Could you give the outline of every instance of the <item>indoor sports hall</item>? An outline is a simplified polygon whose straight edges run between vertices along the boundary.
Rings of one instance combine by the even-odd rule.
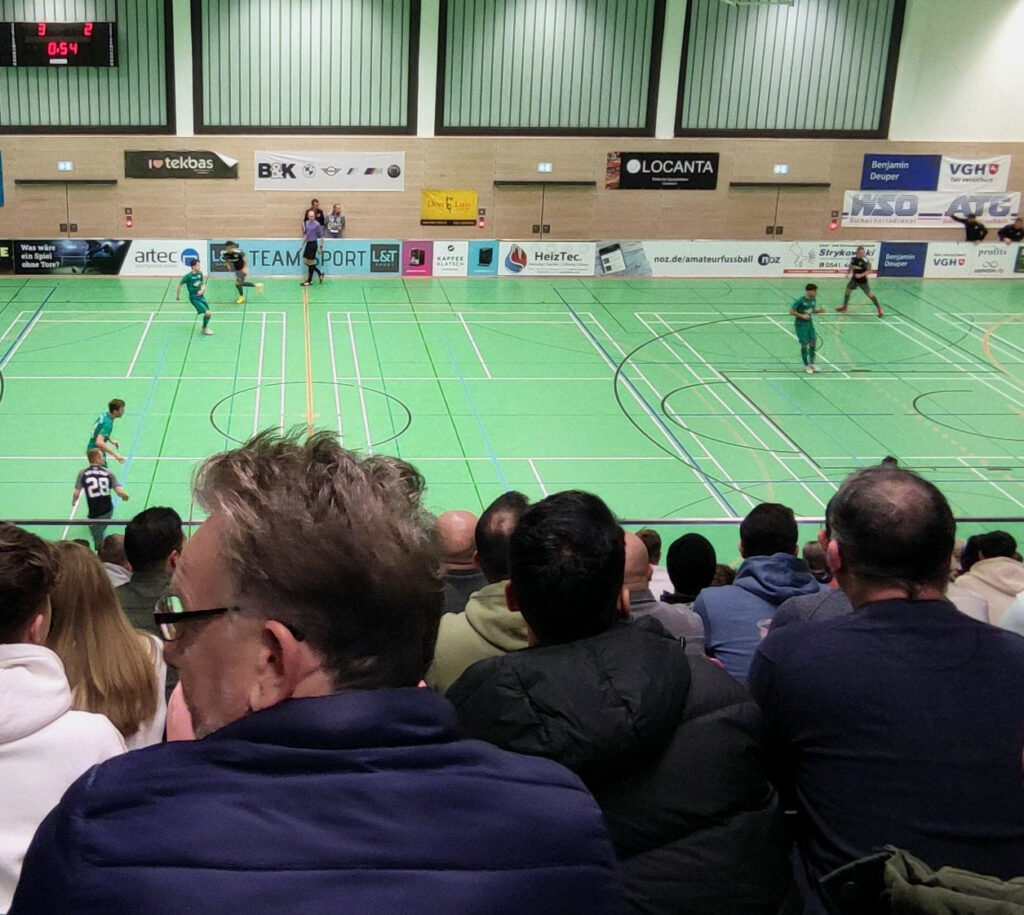
[[[1023,536],[1024,255],[995,232],[1019,213],[1020,100],[990,92],[1001,57],[1024,28],[1022,4],[909,0],[758,3],[686,0],[291,2],[207,0],[0,0],[0,335],[0,504],[4,517],[47,522],[49,536],[83,536],[85,507],[69,498],[93,422],[114,396],[128,402],[115,430],[125,462],[114,468],[132,501],[115,509],[115,522],[148,505],[168,504],[198,522],[189,487],[197,463],[265,428],[334,429],[347,447],[405,457],[425,474],[429,508],[480,510],[509,488],[536,498],[569,487],[598,492],[623,519],[656,527],[669,539],[693,523],[734,559],[737,521],[761,500],[792,505],[811,537],[838,482],[889,454],[943,487],[968,533],[997,524]],[[318,255],[327,278],[303,287],[300,230],[309,199],[341,204],[346,226]],[[804,373],[789,307],[811,280],[819,285],[817,374]],[[865,245],[884,318],[856,288],[846,313],[838,313],[856,246]],[[206,337],[187,298],[175,299],[191,254],[201,262],[212,317]],[[989,235],[979,247],[940,207],[980,210]],[[220,253],[238,238],[255,288],[237,289]],[[952,65],[966,35],[985,36],[987,51]]]

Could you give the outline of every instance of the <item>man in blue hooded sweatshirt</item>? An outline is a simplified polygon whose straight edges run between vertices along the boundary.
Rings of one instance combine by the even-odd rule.
[[[697,597],[694,608],[705,624],[705,652],[720,660],[727,671],[739,681],[745,682],[750,665],[760,641],[758,622],[772,618],[779,605],[789,597],[817,592],[821,587],[804,561],[797,556],[798,528],[792,508],[776,503],[763,503],[754,507],[741,524],[739,550],[744,560],[737,571],[733,584],[719,587],[705,588]]]

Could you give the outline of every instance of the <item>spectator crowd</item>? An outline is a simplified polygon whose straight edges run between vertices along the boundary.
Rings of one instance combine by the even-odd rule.
[[[307,438],[268,432],[205,461],[195,477],[195,498],[208,517],[188,539],[174,509],[152,506],[97,543],[48,541],[6,522],[0,530],[0,913],[148,912],[685,913],[700,915],[1024,911],[1024,831],[1024,568],[1013,536],[996,530],[958,541],[948,500],[928,479],[890,463],[853,472],[833,495],[817,539],[801,545],[795,513],[784,504],[758,503],[739,524],[739,566],[723,565],[705,536],[688,531],[666,546],[654,529],[627,531],[599,496],[574,489],[532,503],[521,492],[505,492],[482,511],[426,512],[423,476],[401,459],[348,452],[326,431]]]

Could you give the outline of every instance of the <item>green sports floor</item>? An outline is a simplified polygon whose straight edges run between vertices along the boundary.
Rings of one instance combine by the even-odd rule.
[[[61,519],[71,526],[48,529],[49,536],[83,536],[71,517],[71,491],[94,420],[113,396],[127,400],[127,414],[114,427],[127,464],[114,467],[133,501],[114,510],[121,520],[148,505],[167,504],[194,518],[188,480],[198,461],[269,426],[335,429],[348,447],[398,455],[416,464],[427,478],[429,507],[479,510],[506,488],[520,489],[533,498],[573,486],[597,492],[624,519],[740,518],[759,500],[786,502],[801,516],[817,517],[844,474],[891,454],[940,485],[959,516],[1024,517],[1024,282],[876,281],[887,315],[879,320],[867,300],[855,298],[848,316],[834,313],[843,289],[841,278],[818,280],[826,314],[815,319],[822,345],[817,376],[803,373],[788,308],[807,280],[332,280],[304,291],[295,279],[267,279],[265,293],[236,306],[232,279],[213,277],[208,288],[215,336],[203,337],[191,306],[175,301],[172,279],[0,277],[0,453],[0,517]],[[730,560],[736,529],[718,526],[705,531]],[[965,524],[964,532],[1001,526],[1024,540],[1024,524]]]

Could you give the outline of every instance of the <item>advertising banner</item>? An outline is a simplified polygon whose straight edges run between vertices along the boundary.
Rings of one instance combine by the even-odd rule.
[[[935,190],[937,186],[942,158],[940,155],[910,155],[864,154],[860,189],[891,190]]]
[[[209,150],[125,150],[125,177],[144,179],[238,179],[238,161]]]
[[[129,244],[129,250],[121,265],[120,274],[126,276],[181,276],[189,270],[188,263],[191,259],[199,259],[205,272],[209,272],[211,265],[205,262],[206,242],[198,240],[160,239],[132,239]]]
[[[0,273],[9,273],[13,272],[13,242],[9,240],[0,239]]]
[[[475,226],[477,217],[478,201],[477,191],[471,189],[449,190],[425,189],[421,191],[421,225]]]
[[[1024,275],[1024,245],[1020,245],[1018,248],[1014,268],[1014,273],[1017,274]]]
[[[433,265],[433,252],[434,242],[430,240],[404,240],[402,244],[402,274],[406,276],[431,276]]]
[[[256,150],[255,155],[255,189],[273,191],[404,191],[405,152],[289,152]]]
[[[865,247],[865,258],[872,264],[873,270],[878,268],[879,242],[793,242],[784,246],[783,265],[782,273],[786,275],[842,275],[848,272],[851,259],[855,256],[858,247]]]
[[[992,226],[1001,226],[1017,217],[1020,209],[1020,193],[928,191],[885,191],[845,191],[842,221],[843,227],[886,227],[897,226],[904,229],[919,228],[956,227],[956,223],[944,215],[948,211],[962,217],[975,212],[982,223]]]
[[[464,277],[468,275],[469,253],[469,242],[463,241],[434,241],[433,246],[433,252],[432,275],[436,277]]]
[[[401,242],[394,240],[342,240],[326,240],[319,264],[327,275],[344,276],[401,275]],[[301,275],[306,272],[302,260],[302,241],[287,239],[238,239],[239,247],[248,254],[249,273],[251,277],[281,275]],[[211,273],[229,272],[229,268],[220,260],[224,244],[210,242],[208,263]]]
[[[13,243],[14,273],[20,274],[41,275],[46,274],[118,274],[129,248],[130,241],[118,239],[72,239],[65,238],[50,240],[18,240]]]
[[[470,241],[469,246],[469,253],[468,276],[497,276],[499,261],[499,242],[492,240],[486,241]]]
[[[3,176],[2,157],[2,153],[0,153],[0,207],[4,206],[4,191]]]
[[[941,191],[962,191],[967,190],[1006,191],[1012,157],[1006,155],[1000,156],[965,159],[943,156],[937,189]]]
[[[1012,248],[1001,243],[976,245],[963,242],[934,242],[929,244],[924,276],[928,278],[937,277],[969,278],[974,277],[1013,277],[1015,268],[1015,252]]]
[[[595,245],[591,243],[573,242],[545,242],[524,241],[520,242],[499,242],[499,276],[594,276]]]
[[[642,243],[616,242],[601,242],[598,246],[598,275],[681,277],[715,276],[764,277],[781,276],[785,244],[773,242],[694,241],[647,241]],[[641,246],[643,259],[635,249],[636,244]]]
[[[719,163],[719,153],[635,152],[612,152],[607,155],[605,189],[704,190],[714,190],[717,186]]]
[[[924,274],[929,245],[925,242],[882,242],[877,269],[878,276],[891,277],[922,277]]]

